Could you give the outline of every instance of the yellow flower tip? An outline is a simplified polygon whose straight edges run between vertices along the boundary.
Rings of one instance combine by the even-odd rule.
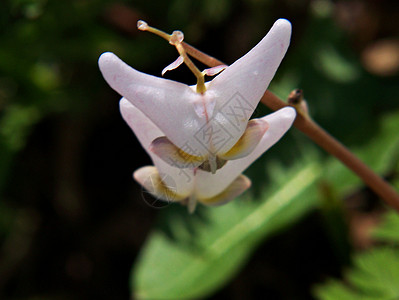
[[[171,34],[169,43],[176,46],[177,45],[182,43],[184,39],[184,33],[181,31],[173,31],[173,33]]]
[[[200,165],[204,162],[205,158],[201,156],[196,156],[188,153],[176,146],[168,139],[164,136],[160,136],[162,137],[158,137],[152,141],[148,149],[153,153],[157,155],[164,161],[173,167],[194,169]]]
[[[137,23],[137,28],[142,31],[146,31],[148,29],[148,25],[145,21],[141,20],[140,19]]]
[[[214,206],[221,205],[226,203],[239,196],[251,186],[251,180],[247,177],[246,176],[241,174],[226,188],[223,191],[216,195],[212,197],[206,198],[199,198],[198,201],[205,205]]]

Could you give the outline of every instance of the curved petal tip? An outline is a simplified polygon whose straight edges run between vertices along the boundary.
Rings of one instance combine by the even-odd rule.
[[[281,18],[274,22],[273,27],[279,27],[279,28],[291,31],[292,26],[291,25],[290,21],[286,20],[288,19]]]
[[[226,203],[232,200],[240,195],[248,189],[251,185],[251,180],[247,177],[246,176],[241,174],[224,190],[220,193],[212,197],[208,198],[198,198],[199,202],[203,203],[203,204],[212,206],[217,205],[221,205]]]
[[[160,174],[155,166],[148,166],[140,168],[133,173],[133,178],[143,187],[156,198],[169,202],[180,201],[186,198],[186,197],[178,194],[176,186],[174,179],[166,174]]]
[[[98,60],[98,63],[100,67],[101,69],[101,67],[106,65],[111,61],[115,60],[116,56],[114,53],[110,52],[103,52],[105,53],[101,54]]]
[[[296,112],[295,108],[291,107],[292,106],[288,106],[281,109],[280,110],[280,118],[292,121],[294,121],[296,116]]]
[[[286,51],[290,42],[291,36],[292,27],[290,22],[286,19],[278,19],[273,25],[269,32],[273,34],[270,35],[274,36],[274,41],[280,41],[283,53],[285,54]]]

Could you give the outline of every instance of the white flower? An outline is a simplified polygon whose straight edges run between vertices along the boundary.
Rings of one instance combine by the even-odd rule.
[[[190,213],[194,210],[197,202],[207,205],[217,205],[225,203],[236,197],[250,187],[251,181],[245,176],[241,174],[246,168],[264,152],[280,139],[290,127],[295,119],[296,113],[292,107],[287,107],[264,117],[259,120],[268,124],[268,129],[261,137],[259,142],[250,154],[242,158],[234,160],[228,162],[214,174],[202,170],[197,168],[193,169],[183,169],[171,166],[151,151],[151,147],[152,141],[165,135],[146,115],[133,105],[126,98],[122,98],[120,102],[120,108],[122,116],[134,132],[144,148],[151,157],[155,166],[149,166],[143,167],[134,172],[134,178],[147,190],[156,197],[163,200],[168,201],[187,202]]]
[[[99,60],[99,66],[104,77],[111,87],[127,99],[122,102],[124,107],[128,107],[126,100],[146,116],[162,135],[157,135],[145,145],[146,150],[150,150],[172,166],[182,168],[189,173],[197,170],[196,178],[201,178],[195,186],[190,189],[187,185],[178,192],[186,197],[194,189],[198,199],[204,199],[223,191],[211,186],[200,190],[211,181],[200,169],[221,173],[227,178],[234,180],[239,172],[234,171],[234,179],[229,175],[233,164],[228,163],[223,169],[219,170],[228,160],[235,160],[242,163],[249,154],[258,149],[258,145],[265,137],[270,136],[271,127],[263,118],[253,121],[248,121],[274,75],[289,45],[292,25],[285,19],[278,19],[269,32],[251,51],[228,67],[211,81],[204,84],[203,77],[201,84],[197,73],[198,85],[193,87],[173,81],[141,73],[130,67],[112,53],[103,53]],[[183,38],[181,33],[177,31],[173,42],[177,49]],[[181,57],[175,62],[163,70],[171,70],[181,64]],[[294,116],[292,109],[288,109],[289,115]],[[206,75],[215,71],[211,69]],[[139,25],[146,27],[145,23]],[[180,172],[177,168],[174,172]]]

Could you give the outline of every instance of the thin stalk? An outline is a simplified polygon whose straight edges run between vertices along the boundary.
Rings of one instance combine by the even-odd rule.
[[[224,65],[224,63],[217,59],[213,57],[206,54],[192,46],[183,41],[181,44],[186,52],[188,54],[204,64],[210,67],[216,67],[214,66]]]
[[[196,90],[197,88],[197,93],[203,93],[206,91],[204,75],[194,64],[188,56],[183,45],[180,43],[175,45],[176,48],[180,55],[181,56],[183,57],[184,61],[184,62],[194,75],[196,76],[197,80],[197,85]]]

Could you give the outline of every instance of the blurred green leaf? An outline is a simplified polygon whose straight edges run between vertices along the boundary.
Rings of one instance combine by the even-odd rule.
[[[26,136],[34,123],[39,119],[40,115],[39,111],[35,107],[23,106],[14,105],[9,107],[0,121],[0,135],[5,146],[10,149],[15,151],[20,149],[23,147],[26,140]]]
[[[342,56],[336,50],[331,47],[325,48],[324,46],[317,54],[315,61],[315,66],[321,70],[325,75],[327,77],[334,81],[339,82],[349,82],[358,79],[360,75],[360,71],[358,67],[354,62],[349,60]]]
[[[393,112],[382,117],[376,126],[380,129],[377,135],[370,136],[365,135],[364,141],[369,141],[362,146],[352,150],[356,155],[371,168],[377,173],[383,176],[393,171],[394,165],[393,163],[398,159],[399,141],[399,135],[397,134],[399,129],[399,112]],[[339,194],[343,195],[354,189],[362,183],[361,179],[341,163],[335,159],[331,159],[326,165],[324,174],[324,178],[332,185]]]
[[[373,235],[376,239],[399,243],[399,214],[395,211],[390,211],[385,215],[383,223],[373,231]]]
[[[323,300],[348,299],[367,299],[384,300],[399,299],[399,253],[398,249],[391,247],[379,247],[365,253],[356,255],[354,259],[354,265],[353,269],[349,270],[346,277],[347,279],[345,283],[336,280],[332,280],[326,284],[319,286],[315,289],[315,293],[318,298]]]
[[[3,114],[2,118],[0,118],[0,191],[0,195],[6,180],[7,173],[15,153],[25,146],[26,138],[30,132],[33,126],[37,122],[40,117],[40,113],[36,107],[30,106],[10,105]]]
[[[194,221],[189,224],[168,216],[172,233],[170,236],[158,228],[150,236],[133,270],[132,278],[134,295],[139,298],[170,298],[181,297],[185,298],[200,297],[208,294],[229,280],[241,267],[259,242],[278,229],[288,225],[316,204],[322,204],[315,199],[321,194],[316,190],[317,177],[322,175],[334,193],[341,197],[360,184],[360,179],[334,158],[330,158],[321,168],[313,154],[312,161],[292,176],[273,165],[273,178],[276,182],[269,191],[275,191],[270,194],[264,193],[261,198],[266,200],[258,207],[256,203],[240,200],[236,200],[228,205],[219,208],[207,209],[205,216],[206,222]],[[379,173],[384,173],[390,168],[397,149],[399,139],[397,132],[399,125],[398,113],[392,113],[382,119],[379,125],[380,133],[367,144],[355,151],[363,160]],[[334,293],[342,294],[355,299],[357,294],[340,287],[334,289]],[[185,228],[191,226],[191,233]]]
[[[379,299],[399,299],[399,253],[396,248],[386,247],[377,248],[355,257],[354,264],[357,268],[348,274],[348,280],[366,295],[370,295],[379,296]]]
[[[346,272],[345,281],[331,279],[323,285],[316,286],[314,292],[318,299],[325,300],[333,300],[337,299],[348,300],[356,299],[377,300],[384,300],[399,299],[399,249],[395,246],[380,246],[363,253],[355,255],[353,262],[353,267]],[[394,245],[398,245],[399,239],[399,214],[395,211],[390,211],[385,215],[384,220],[373,232],[373,236],[377,239]]]
[[[197,298],[208,294],[230,279],[244,263],[257,244],[267,236],[296,220],[315,205],[315,193],[310,191],[320,173],[320,169],[316,163],[309,163],[300,169],[287,176],[284,182],[275,185],[271,193],[262,195],[264,200],[261,204],[242,198],[238,199],[224,206],[205,210],[204,221],[195,220],[191,224],[194,228],[191,240],[186,228],[188,225],[173,218],[169,218],[172,234],[172,238],[158,228],[149,237],[133,270],[132,279],[134,296],[140,299],[160,299]]]

